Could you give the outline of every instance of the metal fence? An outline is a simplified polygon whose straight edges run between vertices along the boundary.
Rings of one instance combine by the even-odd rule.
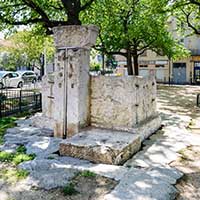
[[[196,103],[197,103],[197,107],[200,107],[200,94],[197,94],[197,98]]]
[[[27,111],[40,111],[41,109],[41,100],[42,102],[41,93],[39,92],[37,92],[33,90],[28,90],[10,89],[0,90],[0,118],[14,114],[16,114]]]

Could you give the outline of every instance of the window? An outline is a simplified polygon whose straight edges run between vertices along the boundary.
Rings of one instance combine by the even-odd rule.
[[[17,73],[12,73],[12,78],[15,78],[19,76]]]
[[[194,62],[194,78],[195,82],[199,83],[200,81],[200,62]]]
[[[5,75],[4,78],[12,78],[12,73],[9,73]]]
[[[27,72],[23,74],[23,77],[29,76],[33,76],[35,74],[32,72]]]
[[[164,68],[166,66],[162,65],[157,65],[154,67],[159,68]]]
[[[147,65],[140,65],[141,68],[147,68],[149,66]]]

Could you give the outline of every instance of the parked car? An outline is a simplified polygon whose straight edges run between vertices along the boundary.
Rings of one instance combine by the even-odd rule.
[[[26,83],[31,83],[29,82],[35,83],[37,80],[37,76],[34,71],[29,70],[25,70],[23,71],[17,71],[17,72],[23,80],[25,84]]]
[[[0,71],[0,89],[7,87],[16,87],[20,88],[23,87],[23,82],[24,84],[23,80],[18,73],[9,71]]]

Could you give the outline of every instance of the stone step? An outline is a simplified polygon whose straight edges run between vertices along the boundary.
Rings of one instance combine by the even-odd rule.
[[[94,128],[89,128],[76,135],[61,142],[59,149],[61,155],[69,156],[84,159],[91,161],[95,163],[100,163],[118,165],[122,164],[128,160],[134,154],[140,149],[141,145],[141,140],[139,135],[123,131],[117,131],[104,129]]]

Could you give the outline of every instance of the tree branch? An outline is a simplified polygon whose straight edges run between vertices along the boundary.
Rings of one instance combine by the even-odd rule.
[[[34,11],[38,13],[41,17],[43,21],[46,25],[52,26],[48,16],[47,15],[40,7],[31,0],[22,0],[24,3],[25,4]]]
[[[200,2],[199,2],[195,0],[189,0],[190,3],[193,4],[200,6]]]
[[[4,17],[1,16],[0,21],[1,21],[10,25],[26,25],[30,24],[43,22],[43,19],[41,18],[29,19],[25,21],[13,21],[9,20]]]
[[[182,11],[186,17],[186,20],[189,28],[191,28],[194,32],[195,34],[200,35],[200,31],[193,25],[192,24],[190,21],[190,17],[191,13],[186,13],[182,8]]]

